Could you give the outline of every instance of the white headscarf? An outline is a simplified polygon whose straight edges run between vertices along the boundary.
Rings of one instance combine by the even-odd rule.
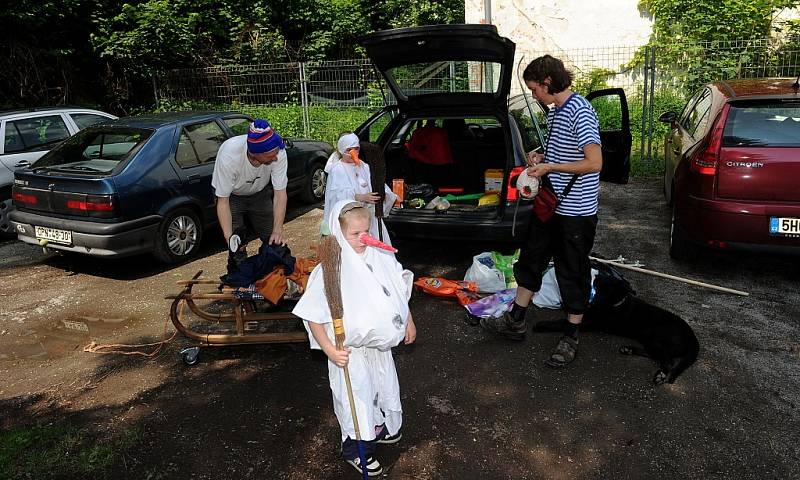
[[[332,153],[326,163],[325,170],[326,173],[330,173],[331,169],[335,163],[341,161],[343,155],[351,148],[360,148],[360,141],[357,135],[353,133],[345,134],[340,137],[337,143],[337,150]]]
[[[346,240],[340,226],[339,217],[343,208],[357,202],[342,200],[337,203],[329,214],[328,223],[341,249],[340,281],[343,307],[346,345],[354,347],[368,347],[387,350],[401,342],[404,338],[409,311],[408,305],[414,276],[409,270],[404,270],[391,253],[368,246],[363,254],[356,253]],[[312,272],[305,292],[293,310],[294,314],[308,322],[324,324],[332,321],[324,290],[324,285],[321,264]],[[310,334],[311,348],[321,348]],[[333,340],[332,329],[328,328],[329,335]]]

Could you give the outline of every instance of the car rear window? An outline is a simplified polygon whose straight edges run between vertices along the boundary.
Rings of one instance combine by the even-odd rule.
[[[403,94],[409,96],[444,93],[497,93],[500,88],[499,82],[502,65],[494,62],[464,61],[440,61],[436,62],[405,65],[389,69],[387,73]]]
[[[723,136],[723,146],[730,146],[795,147],[800,147],[800,102],[796,103],[764,103],[758,104],[732,105],[728,117]]]
[[[134,155],[138,150],[153,133],[151,129],[90,127],[73,136],[49,152],[33,164],[31,168],[91,175],[108,175],[113,173],[115,168]]]

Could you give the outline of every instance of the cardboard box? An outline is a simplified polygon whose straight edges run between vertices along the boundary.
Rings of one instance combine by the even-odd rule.
[[[504,173],[503,169],[487,169],[485,172],[485,192],[500,192],[502,189],[502,184]]]

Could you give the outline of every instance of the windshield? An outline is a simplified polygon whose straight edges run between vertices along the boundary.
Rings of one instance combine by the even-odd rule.
[[[41,169],[63,171],[74,173],[93,174],[110,174],[115,168],[134,154],[152,134],[153,130],[148,129],[126,128],[90,127],[71,137],[45,155],[33,164],[31,168],[36,170]]]
[[[435,62],[405,65],[389,69],[387,73],[391,80],[406,97],[418,95],[442,93],[462,93],[466,92],[477,93],[497,93],[499,89],[500,77],[502,67],[500,63],[492,62],[468,61],[442,61]]]
[[[723,140],[723,146],[753,146],[776,147],[800,147],[800,103],[770,103],[768,104],[753,104],[731,107],[724,131]]]

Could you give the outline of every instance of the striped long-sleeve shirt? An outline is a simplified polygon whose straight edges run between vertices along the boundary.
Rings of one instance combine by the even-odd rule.
[[[552,108],[548,115],[549,136],[545,156],[545,162],[562,164],[580,160],[586,157],[582,148],[590,144],[601,144],[597,115],[590,103],[581,95],[573,93],[562,106]],[[598,206],[599,184],[599,172],[579,175],[573,187],[559,205],[556,213],[567,216],[587,216],[596,214]],[[562,193],[574,174],[555,172],[550,172],[548,176],[557,194]]]

